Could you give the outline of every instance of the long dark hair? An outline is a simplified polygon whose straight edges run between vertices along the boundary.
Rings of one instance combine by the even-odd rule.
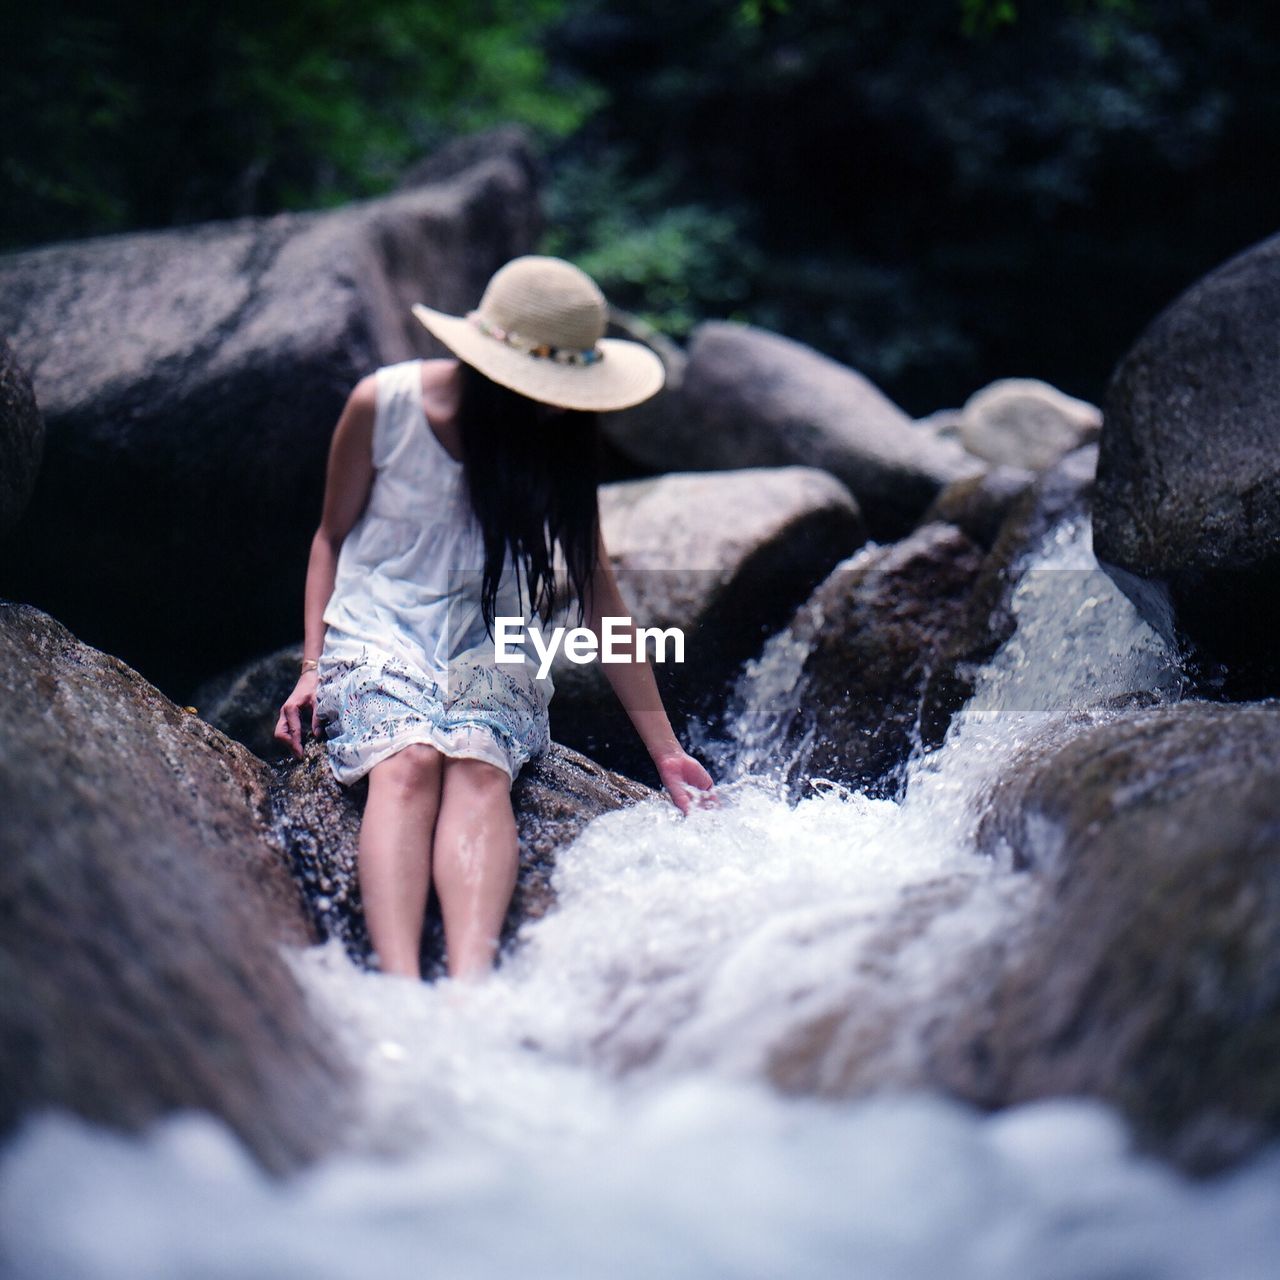
[[[595,566],[598,528],[599,427],[595,412],[557,411],[496,383],[465,362],[460,362],[462,381],[457,415],[470,500],[482,532],[485,558],[481,591],[482,616],[491,635],[500,579],[508,550],[531,607],[545,623],[555,606],[554,554],[558,543],[582,622],[585,596]]]

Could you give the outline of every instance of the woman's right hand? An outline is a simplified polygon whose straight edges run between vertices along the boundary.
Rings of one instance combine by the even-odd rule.
[[[318,677],[316,670],[308,670],[301,675],[294,689],[283,705],[274,732],[275,739],[288,745],[299,759],[303,757],[303,717],[309,715],[311,735],[316,735],[318,730],[315,712]]]

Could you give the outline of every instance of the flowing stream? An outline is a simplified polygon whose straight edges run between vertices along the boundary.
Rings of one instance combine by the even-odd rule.
[[[130,1139],[56,1112],[30,1119],[0,1155],[0,1236],[13,1275],[24,1280],[325,1277],[871,1277],[964,1280],[1274,1277],[1280,1262],[1280,1147],[1228,1176],[1196,1184],[1133,1152],[1124,1120],[1103,1104],[1059,1099],[986,1115],[914,1086],[921,1030],[966,974],[966,959],[1028,907],[1036,882],[972,847],[984,793],[1001,769],[1050,718],[1107,716],[1106,699],[1136,690],[1175,700],[1183,686],[1177,663],[1094,563],[1085,518],[1061,522],[1027,560],[1014,600],[1019,630],[983,671],[975,694],[939,750],[912,761],[903,800],[871,799],[816,779],[798,804],[782,799],[769,747],[804,657],[776,640],[744,676],[733,742],[719,756],[724,806],[680,818],[666,801],[599,817],[557,861],[558,909],[526,928],[520,948],[482,985],[424,984],[356,971],[335,944],[289,955],[310,996],[361,1067],[362,1105],[344,1150],[284,1182],[265,1177],[222,1124],[198,1113],[175,1116]],[[835,1096],[887,1078],[898,1086],[850,1101]]]

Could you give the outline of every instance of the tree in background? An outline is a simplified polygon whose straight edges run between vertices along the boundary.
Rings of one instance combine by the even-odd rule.
[[[0,168],[6,196],[0,211],[0,247],[113,231],[332,204],[387,190],[408,165],[452,136],[516,119],[550,139],[574,129],[600,100],[597,89],[551,70],[541,36],[566,8],[562,0],[366,0],[191,0],[175,5],[146,0],[44,0],[10,13],[0,54]]]
[[[680,337],[705,315],[746,318],[800,338],[862,369],[915,412],[958,401],[993,376],[1031,373],[1097,400],[1109,368],[1153,312],[1199,273],[1280,225],[1280,177],[1271,161],[1280,127],[1280,9],[1265,0],[1147,0],[919,0],[910,6],[818,0],[411,0],[147,3],[48,2],[11,14],[0,60],[0,246],[331,203],[387,190],[407,165],[447,137],[511,119],[529,126],[552,160],[547,249],[576,259],[616,298]]]
[[[957,401],[987,380],[1007,374],[1036,374],[1096,400],[1110,367],[1151,314],[1199,273],[1280,225],[1280,175],[1270,162],[1280,130],[1280,23],[1276,7],[1261,0],[1118,0],[1015,6],[1003,0],[920,0],[909,6],[802,0],[756,6],[754,21],[733,1],[653,0],[642,9],[617,0],[577,5],[558,36],[560,57],[611,88],[609,107],[561,147],[564,155],[613,151],[627,158],[618,196],[631,176],[664,173],[667,201],[713,212],[734,211],[747,279],[734,281],[737,313],[805,340],[864,370],[917,412]],[[609,239],[575,245],[571,227],[564,240],[583,253],[607,254]],[[664,210],[633,207],[628,214],[638,227]]]

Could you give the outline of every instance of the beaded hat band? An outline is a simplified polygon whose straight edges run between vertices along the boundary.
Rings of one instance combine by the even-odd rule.
[[[489,322],[477,311],[470,311],[466,317],[482,333],[532,357],[550,359],[558,363],[585,365],[601,360],[604,354],[598,345],[582,350],[560,347],[553,347],[544,343],[537,343],[533,340]]]
[[[587,274],[564,260],[531,254],[506,263],[490,280],[477,307],[463,315],[452,315],[415,303],[412,313],[449,351],[496,382],[532,399],[572,410],[605,411],[629,407],[651,397],[664,386],[665,370],[660,358],[641,342],[604,337],[608,307],[600,290]]]

